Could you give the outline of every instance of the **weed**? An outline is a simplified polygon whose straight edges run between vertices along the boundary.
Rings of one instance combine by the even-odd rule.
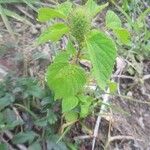
[[[91,23],[94,17],[105,8],[109,5],[107,3],[103,5],[99,6],[92,0],[88,0],[85,5],[79,6],[68,1],[58,5],[55,9],[53,8],[41,8],[38,12],[38,20],[42,22],[46,22],[54,19],[54,24],[49,27],[45,30],[37,40],[38,44],[42,44],[49,41],[55,42],[60,40],[64,35],[68,37],[68,43],[65,50],[59,53],[55,58],[53,63],[48,67],[46,75],[46,80],[50,89],[51,89],[55,96],[55,99],[62,99],[62,110],[63,114],[67,122],[77,121],[79,117],[80,118],[84,118],[89,114],[92,102],[93,97],[86,94],[85,86],[91,79],[89,74],[84,68],[80,66],[80,61],[83,58],[88,57],[92,64],[93,69],[89,72],[93,75],[92,79],[96,79],[97,82],[100,88],[103,90],[108,86],[108,82],[112,72],[116,56],[116,46],[114,42],[111,37],[102,32],[97,29],[94,29]],[[109,10],[106,15],[106,28],[112,30],[116,36],[120,43],[126,44],[130,44],[130,33],[126,29],[122,27],[122,24],[119,18],[114,12]],[[60,22],[56,22],[56,18],[60,18]]]
[[[49,90],[44,89],[39,85],[37,80],[34,78],[14,77],[13,75],[9,75],[2,81],[4,82],[0,82],[0,130],[1,138],[2,136],[5,140],[5,136],[6,136],[10,137],[7,135],[9,129],[10,132],[9,135],[13,133],[15,134],[11,140],[13,144],[18,145],[16,144],[21,144],[26,143],[29,149],[34,149],[37,145],[39,149],[40,148],[40,144],[43,140],[46,141],[47,139],[47,147],[58,147],[61,145],[65,147],[66,147],[64,143],[60,142],[59,144],[55,144],[56,139],[58,139],[55,135],[55,130],[58,129],[54,125],[57,121],[59,114],[57,113],[56,115],[56,105],[53,99],[53,97]],[[9,144],[8,145],[0,142],[2,144],[6,146],[6,148]],[[52,139],[50,143],[48,139]],[[1,149],[1,144],[0,147]]]

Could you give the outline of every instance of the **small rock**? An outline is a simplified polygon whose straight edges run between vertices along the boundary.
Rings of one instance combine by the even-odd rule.
[[[16,22],[16,28],[21,28],[22,26],[22,24],[18,22]]]
[[[2,81],[5,76],[6,76],[8,72],[7,72],[5,68],[4,70],[4,67],[0,65],[0,81]]]
[[[34,27],[30,29],[32,30],[31,31],[32,35],[36,35],[38,32],[38,30]]]
[[[3,37],[1,33],[0,36],[1,39]]]
[[[127,94],[127,96],[133,97],[132,96],[132,92],[130,90]]]
[[[20,33],[23,31],[22,28],[16,28],[15,32]]]
[[[144,129],[145,129],[145,126],[143,121],[143,117],[141,117],[137,119],[139,125]]]
[[[46,58],[50,60],[51,58],[51,56],[49,44],[45,44],[45,45],[42,51],[43,53],[46,57]]]
[[[42,26],[43,25],[37,24],[35,26],[36,29],[40,29]]]
[[[81,59],[83,60],[80,60],[80,63],[85,67],[89,69],[93,68],[92,67],[92,66],[91,62],[85,59]]]
[[[124,59],[120,57],[118,57],[116,58],[117,66],[117,70],[115,74],[120,74],[118,73],[122,72],[126,65],[126,63]]]

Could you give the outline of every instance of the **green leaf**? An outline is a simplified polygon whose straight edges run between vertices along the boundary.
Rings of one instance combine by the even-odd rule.
[[[5,123],[10,124],[12,124],[15,120],[16,122],[16,115],[14,111],[8,108],[6,108],[3,112],[3,118],[4,116]]]
[[[83,87],[86,81],[86,78],[85,73],[83,69],[75,65],[67,63],[54,63],[48,67],[48,70],[46,76],[49,88],[54,92],[56,97],[59,98],[63,98],[71,96],[73,96],[79,92]]]
[[[47,126],[47,123],[48,121],[46,117],[43,117],[43,118],[36,120],[34,123],[36,126],[43,127]]]
[[[65,143],[63,141],[59,141],[57,144],[57,142],[60,137],[55,135],[51,135],[53,136],[49,137],[47,141],[46,140],[47,146],[47,150],[68,150],[68,148],[67,148]]]
[[[130,45],[131,40],[131,36],[128,30],[123,28],[117,28],[119,29],[114,29],[113,31],[118,39],[121,43],[126,45]]]
[[[96,31],[98,30],[93,30],[89,35],[86,40],[87,47],[90,57],[93,67],[93,72],[96,79],[101,89],[102,88],[104,90],[106,86],[106,84],[110,77],[112,72],[116,56],[116,47],[113,41],[102,32]]]
[[[78,117],[78,113],[73,111],[71,111],[65,114],[65,118],[66,122],[73,122],[77,121]]]
[[[28,92],[28,94],[33,96],[37,98],[42,98],[44,95],[45,94],[43,89],[38,85],[32,85],[34,86],[30,86],[29,89],[28,88],[26,92]]]
[[[14,144],[21,144],[26,142],[30,142],[31,143],[37,135],[35,132],[29,131],[27,132],[22,132],[21,134],[21,132],[14,136],[12,140]]]
[[[29,146],[28,150],[42,150],[41,146],[39,142],[34,142],[33,144]]]
[[[65,51],[63,51],[58,54],[56,56],[54,60],[55,64],[56,62],[59,63],[57,62],[67,63],[69,61],[69,57],[70,55]]]
[[[8,129],[11,130],[15,128],[17,126],[25,124],[24,123],[21,119],[20,120],[16,120],[14,121],[10,124],[6,124],[5,129],[8,130]],[[3,130],[4,130],[4,129],[3,128]]]
[[[89,105],[83,104],[81,105],[80,106],[80,116],[81,118],[85,118],[89,113],[89,109],[90,109]]]
[[[108,10],[106,14],[106,27],[113,29],[117,28],[121,28],[122,24],[120,18],[117,16],[118,15],[113,12],[114,11]]]
[[[72,42],[69,40],[67,44],[67,45],[66,49],[68,53],[72,55],[76,53],[76,50]]]
[[[96,14],[100,12],[107,7],[109,3],[104,4],[99,6],[100,5],[95,4],[97,3],[92,0],[88,0],[86,4],[86,6],[87,10],[92,17],[95,17],[93,16],[98,15]]]
[[[73,96],[71,97],[67,97],[62,100],[62,112],[67,112],[73,109],[78,105],[78,101],[79,101],[77,97]]]
[[[12,95],[8,94],[7,93],[4,97],[0,98],[0,110],[1,110],[6,107],[13,103],[14,101],[14,97]]]
[[[117,88],[117,83],[115,82],[110,82],[109,85],[110,93],[112,93],[116,92]]]
[[[0,143],[0,150],[8,150],[8,148],[7,144],[3,143]]]
[[[93,97],[82,95],[78,96],[78,97],[80,101],[80,116],[81,118],[85,118],[89,113],[90,111],[90,107],[93,99],[91,98]]]
[[[62,2],[59,6],[58,4],[57,11],[58,9],[60,13],[61,12],[64,16],[68,17],[67,16],[71,13],[72,9],[72,3],[68,1],[67,1],[63,3]]]
[[[70,150],[78,150],[77,145],[78,144],[73,144],[68,142],[67,145],[67,146],[69,149]]]
[[[53,112],[50,110],[49,110],[47,115],[47,119],[49,124],[53,124],[56,123],[57,119],[57,117],[54,112]]]
[[[38,44],[42,44],[49,41],[49,40],[53,41],[57,41],[65,34],[69,32],[69,30],[68,26],[63,23],[59,23],[55,24],[50,27],[43,32],[37,40]]]
[[[38,11],[38,20],[42,22],[49,21],[51,19],[58,18],[62,18],[62,19],[66,17],[60,12],[55,9],[51,8],[45,8],[47,7],[43,8],[40,8]]]
[[[0,124],[4,124],[4,117],[2,113],[0,113]]]

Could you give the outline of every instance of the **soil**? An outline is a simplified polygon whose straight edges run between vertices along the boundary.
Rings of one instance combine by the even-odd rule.
[[[134,82],[127,79],[120,79],[121,84],[120,85],[121,93],[128,96],[132,96],[135,101],[129,100],[119,96],[112,97],[110,101],[111,101],[112,105],[116,107],[116,110],[111,108],[112,113],[108,113],[107,117],[103,117],[101,122],[99,131],[99,135],[96,142],[96,150],[104,149],[104,145],[105,145],[107,141],[109,126],[111,121],[110,136],[120,136],[117,140],[112,141],[108,147],[108,149],[113,150],[150,150],[150,94],[150,80],[147,79],[143,84],[139,83],[133,84]],[[35,76],[41,79],[44,79],[44,74],[46,66],[51,62],[52,56],[54,52],[52,50],[52,45],[46,44],[43,46],[34,47],[33,43],[38,36],[43,27],[42,25],[36,24],[33,33],[33,28],[25,25],[17,21],[11,20],[11,25],[14,31],[18,34],[16,39],[11,39],[9,34],[6,29],[2,21],[0,21],[0,48],[5,51],[1,51],[0,60],[0,69],[3,70],[1,77],[5,76],[5,73],[14,72],[19,76],[22,75],[26,75]],[[72,139],[73,138],[84,134],[83,129],[80,124],[76,124],[69,135]],[[91,150],[92,138],[80,140],[80,150]],[[85,122],[86,125],[93,131],[96,120],[96,117],[90,116]],[[144,75],[150,74],[150,60],[146,60],[144,63],[144,67],[143,69]],[[143,102],[149,102],[149,104],[139,103],[139,100]],[[112,120],[108,117],[111,116]],[[40,59],[38,58],[40,54]]]

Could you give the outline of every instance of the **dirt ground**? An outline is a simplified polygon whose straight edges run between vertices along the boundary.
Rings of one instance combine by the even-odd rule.
[[[103,149],[103,145],[107,143],[107,139],[109,127],[111,124],[110,131],[110,135],[117,138],[111,139],[110,144],[107,148],[111,150],[150,150],[150,88],[150,78],[145,80],[143,84],[139,82],[135,84],[135,81],[127,79],[120,79],[120,90],[123,95],[129,96],[133,98],[133,100],[126,99],[125,97],[117,96],[113,96],[110,100],[113,106],[120,109],[116,109],[112,107],[110,112],[111,119],[104,117],[101,122],[99,132],[99,136],[96,143],[96,149],[99,150]],[[52,45],[46,43],[44,46],[34,47],[33,44],[34,41],[41,31],[43,26],[36,24],[34,28],[25,25],[16,21],[11,21],[11,25],[13,29],[17,34],[16,39],[11,39],[9,34],[5,28],[3,23],[4,22],[0,21],[0,77],[1,80],[8,72],[13,72],[18,75],[26,75],[35,76],[41,79],[44,79],[44,74],[46,66],[50,63],[53,53],[52,49]],[[85,139],[81,141],[81,145],[80,150],[91,150],[91,139]],[[144,75],[150,74],[150,60],[145,60],[143,69]],[[73,131],[72,136],[78,136],[82,133],[81,128],[76,126],[77,131]],[[96,119],[91,117],[88,121],[90,122],[92,129],[94,126]],[[147,101],[149,103],[143,103]]]

